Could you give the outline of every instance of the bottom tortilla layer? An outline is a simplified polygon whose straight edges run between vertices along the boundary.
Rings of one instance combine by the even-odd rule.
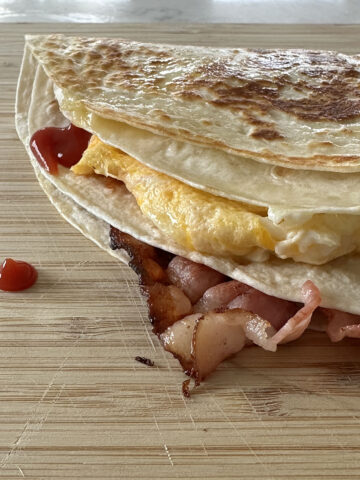
[[[138,275],[142,291],[148,302],[150,318],[153,322],[154,330],[162,342],[165,348],[178,358],[185,371],[198,382],[214,370],[221,361],[237,352],[247,345],[254,343],[272,351],[276,350],[277,344],[293,340],[299,337],[309,326],[312,314],[320,303],[320,295],[315,285],[308,281],[304,296],[304,307],[292,302],[269,296],[243,283],[236,281],[208,267],[153,247],[113,227],[109,230],[109,224],[88,212],[53,186],[41,173],[37,171],[39,182],[53,204],[65,219],[86,236],[107,252],[133,268]],[[168,271],[174,257],[199,267],[206,275],[215,275],[215,279],[206,284],[198,296],[191,298],[191,293],[185,293],[169,280]],[[321,319],[331,338],[336,341],[346,336],[360,337],[360,317],[334,310],[318,309],[317,320]],[[219,290],[226,288],[227,292],[235,288],[237,293],[245,293],[246,301],[253,295],[255,301],[253,309],[245,309],[249,304],[242,301],[241,296],[234,295],[223,304],[217,304],[209,311],[202,307],[210,305],[204,293],[214,290],[213,286]],[[274,319],[282,311],[281,320]]]

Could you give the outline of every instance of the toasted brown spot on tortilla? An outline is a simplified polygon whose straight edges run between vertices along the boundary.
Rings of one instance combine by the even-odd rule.
[[[258,129],[251,133],[251,136],[255,138],[267,140],[276,140],[284,138],[282,135],[275,130],[271,129]]]

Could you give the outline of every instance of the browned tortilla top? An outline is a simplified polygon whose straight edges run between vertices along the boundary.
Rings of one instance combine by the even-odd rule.
[[[82,103],[102,116],[121,121],[162,134],[197,143],[210,145],[243,156],[250,156],[261,161],[297,168],[340,170],[360,169],[360,57],[328,51],[256,49],[223,49],[145,44],[116,39],[100,39],[67,37],[59,35],[28,37],[31,50],[58,87],[62,88],[69,101]]]

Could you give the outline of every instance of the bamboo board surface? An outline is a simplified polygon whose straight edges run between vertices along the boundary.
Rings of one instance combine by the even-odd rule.
[[[61,31],[74,34],[115,35],[139,40],[222,46],[304,47],[325,48],[354,52],[359,48],[360,26],[271,26],[211,25],[207,26],[161,25],[78,25],[12,25],[0,24],[0,259],[8,256],[29,261],[38,267],[40,277],[35,287],[23,293],[0,293],[0,478],[53,479],[226,479],[347,479],[360,477],[360,346],[354,339],[332,345],[323,334],[312,332],[274,354],[253,347],[226,362],[187,400],[181,395],[181,383],[184,377],[176,361],[162,350],[147,321],[145,307],[138,290],[135,275],[84,238],[60,217],[38,186],[23,148],[15,132],[13,117],[15,87],[21,59],[24,33]],[[156,366],[150,369],[134,361],[137,354],[151,358]]]

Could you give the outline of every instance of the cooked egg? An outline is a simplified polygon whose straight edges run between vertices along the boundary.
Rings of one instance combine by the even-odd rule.
[[[134,196],[143,214],[149,218],[160,230],[186,249],[214,255],[234,258],[245,256],[252,258],[266,259],[266,255],[261,255],[261,252],[271,252],[282,258],[292,258],[297,261],[316,264],[324,263],[336,257],[355,250],[360,250],[360,217],[353,215],[318,214],[302,218],[297,222],[286,212],[282,212],[280,222],[275,214],[268,216],[268,209],[242,203],[213,195],[197,189],[169,176],[149,168],[120,150],[105,144],[94,135],[81,160],[72,169],[73,173],[81,175],[98,174],[112,177],[123,181],[128,189]]]

